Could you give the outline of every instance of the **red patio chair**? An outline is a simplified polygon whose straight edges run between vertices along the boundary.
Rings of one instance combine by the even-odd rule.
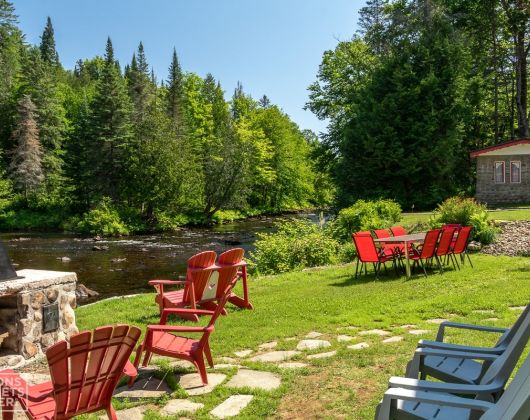
[[[469,263],[473,269],[473,266],[471,260],[467,251],[467,247],[471,234],[472,230],[472,226],[464,226],[459,232],[454,244],[450,250],[450,253],[454,256],[459,255],[463,266],[465,262],[465,257],[467,256]],[[457,266],[459,261],[456,261]]]
[[[12,420],[15,400],[19,402],[29,419],[55,420],[68,419],[82,414],[105,410],[109,418],[113,420],[117,419],[111,400],[113,392],[121,376],[125,374],[131,377],[136,377],[136,370],[128,360],[141,334],[138,328],[125,325],[99,327],[92,332],[87,331],[71,336],[69,345],[66,341],[61,341],[50,347],[46,353],[52,381],[30,386],[13,370],[0,370],[0,394],[2,402],[2,420]]]
[[[455,229],[455,233],[458,234],[462,228],[462,225],[460,224],[455,223],[453,224],[444,224],[442,227],[442,229],[453,228]],[[453,248],[455,244],[456,240],[456,237],[454,236],[452,241],[451,244],[451,248]]]
[[[419,249],[414,248],[413,252],[409,255],[409,259],[413,260],[413,269],[415,265],[420,265],[424,271],[424,275],[427,276],[427,273],[424,261],[426,262],[430,260],[435,256],[435,252],[437,248],[438,239],[441,233],[441,229],[434,229],[427,232],[423,243]]]
[[[402,236],[407,234],[407,231],[402,227],[398,226],[394,226],[390,228],[390,229],[394,237],[395,236]]]
[[[161,316],[164,308],[182,308],[187,307],[196,308],[201,301],[204,291],[215,268],[215,262],[217,255],[214,251],[204,251],[189,258],[187,270],[185,277],[178,277],[182,280],[150,280],[148,283],[156,288],[157,294],[155,300],[158,303]],[[198,315],[190,313],[181,313],[181,317],[197,322],[198,320]],[[183,285],[185,288],[175,291],[166,291],[164,286],[172,286],[175,285]]]
[[[359,263],[361,263],[360,268],[361,274],[364,265],[366,275],[367,271],[367,263],[372,263],[374,268],[375,277],[378,278],[378,274],[380,269],[381,264],[384,264],[389,261],[395,262],[393,255],[385,255],[378,250],[371,235],[361,234],[353,234],[352,236],[357,252],[357,260],[355,278],[357,278],[359,271]]]
[[[384,255],[390,256],[394,257],[395,256],[398,249],[399,249],[398,245],[394,244],[387,244],[383,242],[379,242],[380,248]],[[381,239],[388,238],[391,236],[389,231],[385,229],[378,229],[373,231],[377,239]]]
[[[435,258],[438,264],[440,270],[440,274],[444,273],[443,272],[443,257],[449,258],[450,256],[451,245],[453,242],[455,232],[457,228],[451,227],[446,228],[442,228],[438,245],[435,252]],[[456,266],[454,265],[454,261],[452,260],[455,269],[456,271]]]
[[[149,364],[152,354],[156,354],[191,361],[196,367],[204,384],[209,384],[204,360],[205,356],[210,367],[214,367],[213,361],[209,344],[209,336],[214,330],[214,324],[223,311],[226,303],[237,281],[237,277],[233,276],[218,302],[215,311],[200,309],[172,308],[164,309],[159,325],[148,325],[144,342],[138,347],[133,367],[138,368],[142,353],[146,352],[142,363],[144,367]],[[210,321],[206,327],[186,326],[177,326],[167,325],[168,317],[171,314],[182,316],[184,314],[211,315]],[[178,335],[180,333],[195,333],[202,334],[201,339],[194,339]],[[134,383],[134,378],[130,377],[129,386]]]

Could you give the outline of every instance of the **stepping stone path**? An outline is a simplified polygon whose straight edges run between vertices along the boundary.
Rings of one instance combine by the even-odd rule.
[[[389,332],[384,330],[378,329],[371,329],[373,330],[368,330],[359,332],[359,335],[365,336],[366,335],[373,335],[386,336],[392,334]]]
[[[332,351],[328,352],[320,353],[309,355],[308,354],[307,359],[316,359],[327,358],[335,356],[337,352],[335,351]]]
[[[253,353],[253,350],[248,349],[244,349],[246,350],[243,350],[235,352],[234,353],[237,357],[244,358],[248,356],[252,353]]]
[[[309,332],[306,336],[306,338],[312,339],[317,338],[323,335],[323,334],[318,332],[312,331],[313,332]]]
[[[279,368],[286,369],[295,369],[307,367],[308,365],[304,363],[300,362],[286,362],[278,365]]]
[[[434,324],[438,324],[438,325],[444,322],[448,321],[448,319],[442,319],[438,318],[436,319],[432,319],[426,320],[427,323]]]
[[[347,342],[351,341],[355,339],[356,338],[348,335],[338,335],[337,337],[337,341],[342,342]]]
[[[148,408],[144,406],[138,406],[131,408],[117,411],[116,414],[118,420],[138,420],[143,419],[143,414]],[[98,419],[104,420],[108,419],[107,415],[101,415]]]
[[[283,340],[287,341],[294,341],[298,338],[296,337],[288,337]]]
[[[223,357],[218,357],[217,359],[219,362],[226,363],[234,364],[237,363],[237,360],[233,358],[229,357],[227,357],[221,356]]]
[[[259,349],[262,350],[272,349],[276,347],[278,345],[277,341],[272,341],[274,342],[270,342],[264,343],[258,346]]]
[[[229,417],[235,416],[250,403],[254,396],[252,395],[232,395],[222,403],[209,412],[210,414],[215,417],[223,419]]]
[[[216,364],[214,365],[214,369],[235,368],[240,368],[243,366],[236,364],[220,363],[222,364]]]
[[[382,342],[386,344],[390,343],[394,343],[399,342],[403,340],[403,337],[399,336],[393,336],[395,337],[391,337],[384,340]]]
[[[150,376],[137,379],[132,387],[130,388],[126,385],[119,388],[115,391],[114,396],[115,398],[124,399],[128,399],[132,401],[147,398],[159,398],[165,395],[172,393],[172,391],[164,381],[153,376]]]
[[[409,330],[409,334],[416,335],[422,335],[430,333],[430,331],[429,330],[425,330],[419,329],[417,330]]]
[[[404,324],[406,325],[401,325],[400,328],[408,329],[412,328],[416,328],[416,325],[412,324]]]
[[[170,363],[169,366],[172,368],[183,368],[188,369],[186,368],[191,368],[195,369],[195,365],[192,363],[186,360],[178,360]]]
[[[179,377],[179,385],[184,388],[188,395],[193,396],[206,394],[211,392],[216,386],[220,384],[226,379],[226,375],[218,373],[212,373],[208,374],[208,385],[204,385],[198,373],[193,373],[191,374],[186,374]]]
[[[493,314],[494,312],[494,310],[492,310],[488,309],[488,310],[479,309],[477,310],[472,310],[472,313],[483,314]]]
[[[361,342],[353,345],[347,346],[348,349],[359,350],[364,349],[369,347],[369,344],[365,342]]]
[[[160,413],[165,416],[172,416],[182,412],[188,412],[192,413],[204,407],[204,404],[200,403],[193,402],[189,400],[183,399],[175,399],[170,401],[161,409]],[[128,419],[126,420],[134,419],[134,417]]]
[[[268,362],[281,362],[289,359],[299,354],[299,351],[274,351],[272,352],[266,353],[252,357],[249,361]]]
[[[276,374],[270,372],[266,372],[246,369],[240,369],[237,374],[232,377],[226,385],[227,387],[236,388],[247,388],[245,387],[264,390],[272,390],[278,388],[281,384],[281,378]]]
[[[302,340],[298,343],[297,348],[297,350],[314,350],[314,349],[330,347],[331,345],[332,344],[328,341],[324,340]]]
[[[525,308],[525,306],[513,306],[508,308],[510,309],[508,310],[517,311],[523,311]]]

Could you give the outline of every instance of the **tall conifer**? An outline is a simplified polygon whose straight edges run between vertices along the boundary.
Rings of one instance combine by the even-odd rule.
[[[41,43],[39,48],[41,53],[41,56],[44,62],[53,66],[58,65],[59,61],[59,57],[56,48],[54,33],[54,30],[51,19],[48,15],[45,28],[41,37]]]

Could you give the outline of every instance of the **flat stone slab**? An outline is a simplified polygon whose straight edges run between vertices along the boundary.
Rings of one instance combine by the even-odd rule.
[[[17,275],[23,277],[19,279],[11,280],[0,282],[0,296],[5,295],[14,294],[23,291],[29,290],[44,289],[50,286],[77,282],[77,276],[75,272],[65,272],[42,270],[28,269],[24,269],[17,271]]]
[[[510,309],[508,310],[518,311],[522,311],[527,307],[523,306],[512,306],[508,308]]]
[[[390,343],[394,343],[399,342],[403,340],[403,337],[401,336],[393,336],[395,337],[390,337],[386,339],[385,338],[382,342],[386,344]]]
[[[305,337],[310,339],[314,339],[319,337],[323,335],[322,333],[314,331],[307,333]]]
[[[297,345],[296,349],[301,351],[306,350],[312,350],[322,348],[330,347],[331,345],[332,344],[328,341],[324,340],[301,340]]]
[[[278,342],[276,341],[271,341],[273,342],[269,342],[261,344],[257,347],[261,350],[273,349],[274,348],[278,345]]]
[[[167,416],[172,416],[182,412],[188,412],[192,413],[204,407],[204,404],[200,403],[193,402],[189,400],[183,399],[175,399],[170,401],[161,409],[160,414]],[[132,420],[131,418],[127,420]]]
[[[401,325],[400,328],[408,329],[413,328],[414,328],[417,326],[413,324],[403,324],[405,325]]]
[[[337,337],[337,341],[342,342],[347,342],[351,341],[355,339],[355,337],[347,335],[338,335]]]
[[[356,344],[347,346],[348,349],[359,350],[364,349],[369,347],[369,344],[365,342],[361,342]]]
[[[170,363],[169,366],[172,368],[182,368],[187,369],[191,368],[195,369],[195,365],[192,363],[186,360],[178,360]]]
[[[430,333],[430,331],[428,330],[416,329],[418,330],[409,330],[409,334],[416,335],[422,335]]]
[[[283,340],[287,341],[293,341],[297,340],[297,337],[288,337]]]
[[[120,420],[139,420],[143,419],[143,415],[148,408],[144,406],[138,406],[127,409],[116,411],[117,419]],[[104,420],[108,419],[107,415],[101,415],[98,419]]]
[[[248,356],[253,353],[253,350],[249,349],[244,349],[246,350],[243,350],[235,352],[234,353],[237,357],[244,358]]]
[[[222,363],[229,363],[233,364],[237,363],[237,360],[234,358],[223,356],[219,357],[218,356],[217,360]]]
[[[284,369],[295,369],[304,368],[308,366],[307,364],[300,362],[285,362],[280,364],[279,363],[278,367]]]
[[[379,329],[370,329],[372,330],[368,330],[359,332],[359,335],[365,336],[366,335],[371,335],[386,336],[392,334],[388,331]]]
[[[254,356],[249,361],[268,362],[279,362],[287,360],[301,353],[298,351],[290,350],[292,351],[275,351]]]
[[[487,318],[482,321],[489,321],[493,322],[494,321],[498,321],[499,319],[500,318],[493,317],[491,318]]]
[[[223,419],[229,417],[236,416],[250,403],[254,396],[252,395],[232,395],[222,403],[209,412],[210,414],[215,417]]]
[[[159,398],[165,395],[169,395],[173,392],[164,381],[153,376],[138,378],[130,389],[127,385],[117,388],[113,396],[116,398],[134,400],[132,401],[146,398]]]
[[[434,319],[431,319],[424,321],[431,324],[438,324],[438,325],[444,322],[448,321],[448,319],[445,319],[438,318]]]
[[[218,373],[208,373],[208,385],[204,385],[198,373],[194,373],[192,374],[186,374],[179,377],[179,385],[184,388],[188,395],[193,396],[206,394],[211,392],[214,388],[220,384],[226,379],[226,375]]]
[[[473,313],[482,314],[492,314],[496,311],[489,309],[476,309],[478,310],[474,310],[470,311]]]
[[[214,369],[232,368],[241,368],[242,366],[238,364],[220,363],[221,364],[216,364],[214,365]]]
[[[226,385],[227,387],[238,388],[243,388],[247,387],[256,389],[267,390],[272,390],[278,388],[281,384],[281,378],[276,374],[269,372],[260,371],[245,369],[240,369],[236,375],[234,375]]]
[[[328,352],[320,353],[309,355],[308,354],[307,359],[318,359],[327,358],[335,356],[337,352],[335,351],[332,351]]]

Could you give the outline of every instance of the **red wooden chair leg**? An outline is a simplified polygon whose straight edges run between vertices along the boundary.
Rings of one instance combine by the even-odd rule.
[[[212,359],[211,351],[209,345],[209,343],[206,343],[204,350],[204,353],[207,359],[210,368],[214,368],[213,357]]]
[[[144,367],[148,366],[149,363],[151,359],[152,354],[151,351],[147,350],[145,353],[145,354],[142,365]]]
[[[204,361],[204,357],[202,353],[202,352],[198,353],[197,354],[195,360],[201,379],[204,385],[208,385],[208,379],[205,365]]]
[[[117,416],[115,410],[112,405],[111,403],[108,408],[106,410],[107,415],[110,420],[117,420]]]
[[[133,364],[136,369],[138,369],[140,362],[142,353],[144,349],[143,343],[142,345],[138,346]],[[128,381],[128,386],[131,387],[132,387],[135,381],[136,377],[130,377]]]
[[[2,395],[0,399],[0,401],[2,412],[2,420],[13,420],[14,416],[14,398],[3,394],[7,391],[3,388],[1,388],[0,391],[0,395]]]

